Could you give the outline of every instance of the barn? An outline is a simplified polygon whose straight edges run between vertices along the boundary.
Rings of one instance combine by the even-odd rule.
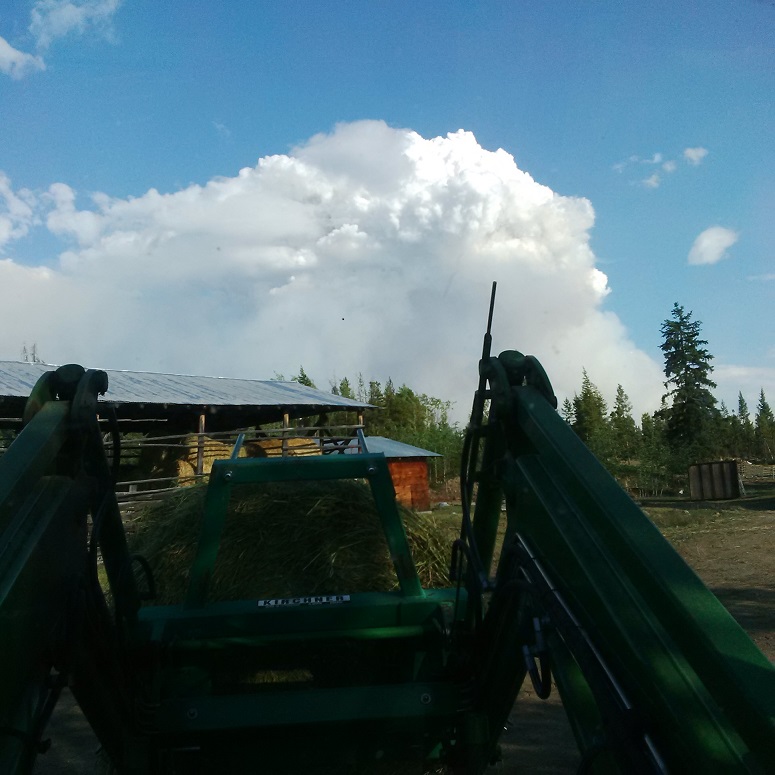
[[[363,435],[362,412],[369,404],[331,394],[293,382],[240,379],[127,371],[105,370],[108,376],[108,391],[100,401],[100,419],[107,433],[116,426],[122,439],[117,491],[120,500],[157,496],[182,484],[192,484],[206,476],[214,457],[227,457],[238,436],[244,432],[245,448],[258,448],[259,456],[289,455],[297,452],[299,446],[323,454],[337,451]],[[7,442],[9,433],[19,429],[27,398],[41,375],[57,367],[48,364],[8,361],[0,361],[0,442]],[[330,425],[329,416],[338,414],[358,419],[350,425]],[[186,473],[185,482],[181,477],[181,462]]]
[[[150,449],[156,457],[174,458],[179,467],[173,471],[156,464],[153,471],[133,472],[118,483],[119,500],[158,495],[183,483],[190,484],[207,475],[212,457],[223,457],[241,430],[250,429],[247,443],[261,444],[268,456],[292,454],[298,444],[321,454],[345,452],[349,455],[363,451],[385,454],[399,503],[420,511],[430,510],[428,459],[440,454],[379,436],[363,436],[362,412],[371,405],[292,382],[237,379],[127,371],[107,370],[109,388],[103,400],[106,418],[113,413],[122,436],[122,459],[141,456]],[[40,375],[57,367],[40,363],[0,361],[0,429],[18,430],[26,401]],[[345,412],[359,420],[353,425],[331,427],[327,416]],[[181,459],[190,470],[184,483],[179,472]]]

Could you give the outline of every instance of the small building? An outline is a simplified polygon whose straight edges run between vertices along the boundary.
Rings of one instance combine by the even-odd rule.
[[[724,460],[691,465],[688,470],[690,497],[692,501],[707,500],[735,499],[741,496],[740,477],[736,460]]]
[[[398,502],[407,507],[419,511],[427,511],[431,509],[428,464],[429,457],[442,457],[437,453],[380,436],[365,436],[365,451],[371,453],[383,453],[387,460]],[[352,444],[348,451],[357,452],[357,448]]]

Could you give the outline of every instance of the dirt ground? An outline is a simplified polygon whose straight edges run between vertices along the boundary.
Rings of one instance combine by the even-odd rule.
[[[684,558],[722,602],[768,658],[775,664],[775,503],[773,498],[752,498],[732,502],[696,505],[680,504],[645,504],[645,509]],[[488,771],[494,775],[517,775],[521,773],[552,775],[576,772],[579,756],[556,691],[548,701],[538,700],[531,691],[522,690],[502,738],[503,760]],[[38,775],[79,775],[95,771],[97,742],[70,696],[64,695],[48,729],[53,743],[49,752],[39,758],[34,772]]]

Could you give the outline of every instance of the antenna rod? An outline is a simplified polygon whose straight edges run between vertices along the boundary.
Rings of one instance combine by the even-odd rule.
[[[487,330],[487,335],[489,336],[491,332],[492,321],[493,317],[495,300],[497,284],[497,281],[493,281],[492,286],[490,304],[488,317]]]

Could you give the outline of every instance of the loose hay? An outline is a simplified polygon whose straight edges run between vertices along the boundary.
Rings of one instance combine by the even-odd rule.
[[[396,589],[398,583],[369,487],[354,481],[318,481],[236,486],[233,491],[209,594],[209,600],[277,598],[314,594],[323,595]],[[157,586],[157,604],[181,603],[185,595],[201,529],[206,486],[198,485],[177,493],[162,503],[147,509],[139,516],[131,549],[149,560]],[[441,529],[430,514],[421,516],[398,506],[422,585],[427,588],[447,586],[448,549]]]

